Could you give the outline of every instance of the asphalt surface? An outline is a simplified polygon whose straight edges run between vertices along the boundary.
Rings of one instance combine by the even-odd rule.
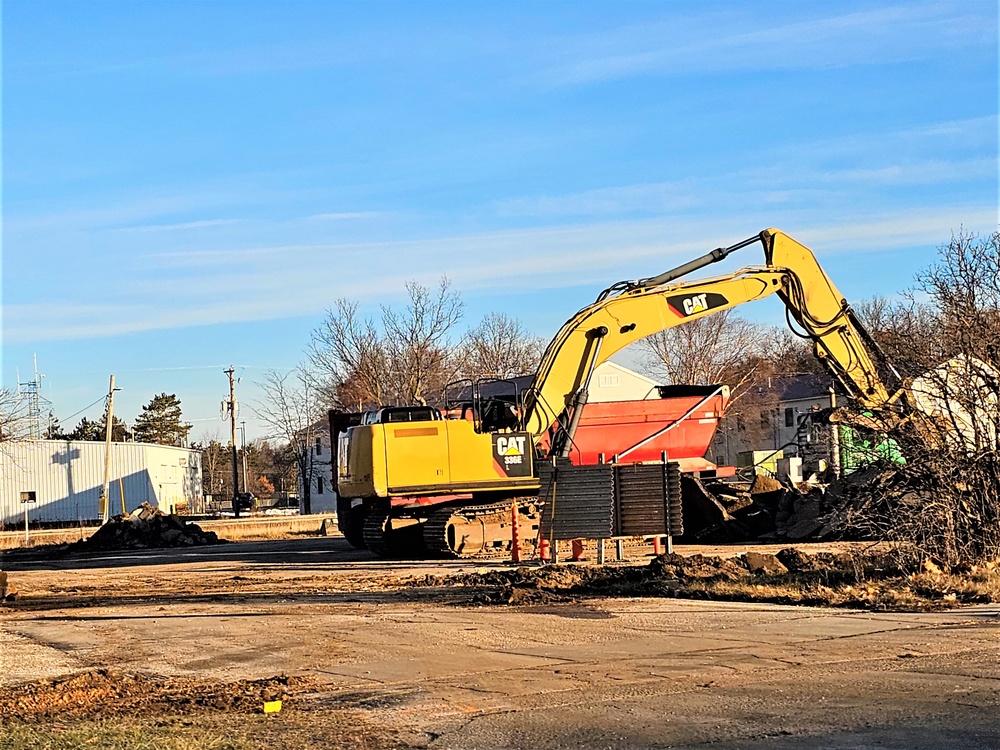
[[[24,606],[0,610],[0,682],[12,683],[101,666],[222,679],[257,678],[289,673],[314,675],[320,683],[312,702],[363,709],[373,725],[393,729],[409,745],[436,748],[820,748],[1000,748],[1000,608],[993,605],[920,615],[660,599],[614,599],[518,608],[458,606],[446,598],[410,597],[409,577],[481,567],[464,563],[384,563],[336,538],[232,545],[192,550],[92,556],[85,560],[9,561],[5,565],[24,596]]]

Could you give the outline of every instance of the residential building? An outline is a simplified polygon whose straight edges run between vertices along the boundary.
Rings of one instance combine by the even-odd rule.
[[[311,469],[311,477],[309,497],[310,503],[309,512],[315,514],[335,513],[337,496],[333,473],[329,428],[328,420],[324,419],[311,424],[303,438],[309,447],[308,458]],[[305,513],[305,488],[302,473],[298,474],[298,487],[299,509],[301,513]]]

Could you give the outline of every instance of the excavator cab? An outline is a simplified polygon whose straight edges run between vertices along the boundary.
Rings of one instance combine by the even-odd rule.
[[[516,430],[519,428],[521,408],[523,404],[524,386],[531,376],[523,376],[514,379],[486,378],[477,380],[465,379],[450,383],[445,390],[446,395],[444,412],[452,418],[463,419],[473,422],[475,432],[482,434]]]

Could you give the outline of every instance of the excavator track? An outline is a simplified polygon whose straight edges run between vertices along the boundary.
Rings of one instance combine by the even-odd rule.
[[[371,511],[364,519],[362,526],[362,537],[365,547],[380,557],[390,557],[390,551],[386,531],[389,519],[388,514],[383,511]]]
[[[431,514],[423,526],[423,541],[428,552],[436,557],[448,559],[481,559],[502,558],[511,556],[512,530],[511,501],[486,505],[457,506],[441,508]],[[538,514],[533,505],[519,506],[518,520],[522,548],[533,546],[537,532]]]
[[[363,523],[362,534],[365,547],[380,557],[387,558],[402,558],[419,559],[427,555],[421,532],[423,525],[419,519],[404,517],[391,517],[385,509],[372,510],[365,518]]]

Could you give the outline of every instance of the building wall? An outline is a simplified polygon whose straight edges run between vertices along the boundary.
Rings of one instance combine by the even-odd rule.
[[[598,366],[595,370],[589,393],[589,402],[631,401],[658,398],[657,385],[656,381],[615,363],[608,361]]]
[[[310,512],[314,514],[335,513],[337,496],[333,478],[332,455],[330,443],[329,426],[326,421],[316,422],[310,430],[309,444],[310,448],[310,459],[313,463],[313,473],[310,497]],[[299,506],[300,512],[304,512],[305,493],[301,473],[298,478]]]
[[[799,446],[799,453],[805,461],[815,462],[822,458],[827,461],[831,459],[829,437],[804,423],[811,412],[831,407],[830,394],[821,394],[812,397],[780,401],[776,409],[767,415],[768,427],[757,432],[760,438],[750,443],[733,419],[724,419],[712,444],[712,460],[721,465],[736,465],[738,454],[747,451],[774,451],[791,443]],[[795,451],[786,450],[784,455],[795,455]]]
[[[22,491],[35,491],[37,502],[28,508],[31,521],[51,523],[94,521],[100,519],[99,500],[104,481],[105,444],[101,442],[40,440],[4,444],[0,456],[0,524],[22,524],[24,508],[20,501]],[[111,514],[121,513],[123,495],[126,509],[131,511],[145,501],[169,513],[184,502],[192,512],[200,512],[203,503],[200,452],[188,449],[140,443],[112,443],[111,450],[109,498]]]

